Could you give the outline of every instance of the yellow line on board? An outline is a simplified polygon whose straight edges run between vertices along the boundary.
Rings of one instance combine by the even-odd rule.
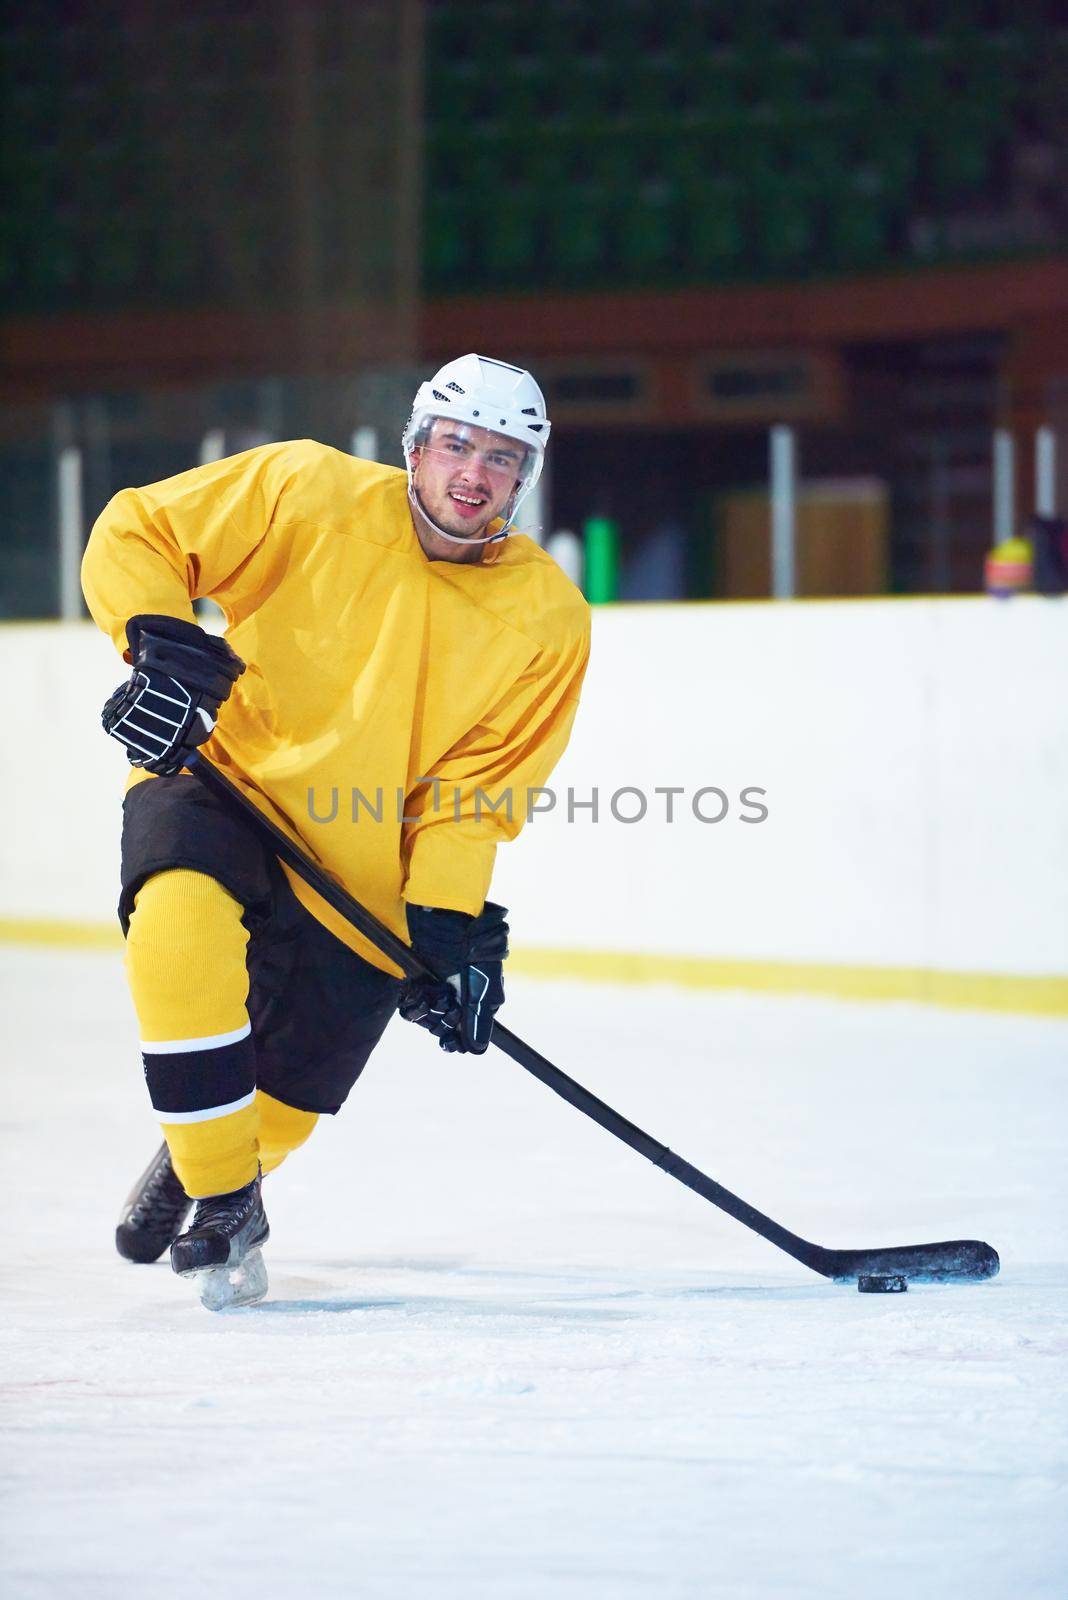
[[[621,952],[569,951],[528,948],[516,951],[509,959],[509,970],[525,975],[621,983],[664,984],[705,989],[736,989],[784,994],[815,994],[855,1000],[903,1000],[952,1007],[1068,1017],[1068,976],[1021,976],[985,973],[959,973],[924,969],[762,961],[740,961]]]
[[[123,942],[119,926],[103,923],[83,923],[48,920],[0,918],[0,943],[107,949],[120,949]]]
[[[507,970],[523,976],[630,984],[664,984],[701,989],[730,989],[782,994],[806,994],[867,1001],[909,1001],[946,1007],[1068,1017],[1068,977],[946,972],[929,969],[763,961],[740,961],[700,957],[527,947],[512,953]],[[0,918],[0,943],[118,950],[123,943],[118,928],[107,924]]]

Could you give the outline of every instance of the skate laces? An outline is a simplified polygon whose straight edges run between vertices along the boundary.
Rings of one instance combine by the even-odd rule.
[[[256,1179],[242,1190],[223,1195],[205,1197],[197,1201],[191,1231],[220,1225],[231,1226],[242,1222],[254,1206],[257,1196]]]
[[[146,1222],[151,1226],[169,1221],[179,1208],[184,1209],[191,1203],[168,1160],[161,1163],[144,1188],[133,1207],[130,1216],[130,1222]]]

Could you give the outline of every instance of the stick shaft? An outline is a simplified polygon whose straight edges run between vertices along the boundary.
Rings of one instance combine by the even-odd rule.
[[[821,1248],[808,1243],[697,1169],[598,1098],[499,1022],[495,1022],[491,1041],[519,1065],[578,1110],[661,1169],[804,1264],[813,1268]],[[434,976],[409,947],[339,885],[212,764],[199,755],[188,766],[202,784],[232,808],[240,810],[270,848],[343,917],[410,977]]]

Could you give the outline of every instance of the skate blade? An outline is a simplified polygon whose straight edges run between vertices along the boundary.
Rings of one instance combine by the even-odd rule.
[[[237,1267],[218,1267],[194,1274],[202,1305],[208,1310],[216,1312],[256,1303],[264,1298],[268,1289],[267,1273],[260,1248],[256,1248],[249,1252]]]

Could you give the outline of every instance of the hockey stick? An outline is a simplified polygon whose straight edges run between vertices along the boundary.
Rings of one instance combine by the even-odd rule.
[[[839,1282],[854,1282],[860,1277],[898,1276],[914,1282],[981,1281],[999,1272],[999,1256],[990,1245],[973,1239],[861,1250],[831,1249],[806,1241],[732,1193],[623,1117],[496,1021],[491,1042],[546,1086],[648,1160],[813,1271]],[[267,846],[335,910],[410,977],[435,977],[405,944],[308,857],[264,813],[207,760],[196,755],[186,765],[209,791],[246,818]]]

